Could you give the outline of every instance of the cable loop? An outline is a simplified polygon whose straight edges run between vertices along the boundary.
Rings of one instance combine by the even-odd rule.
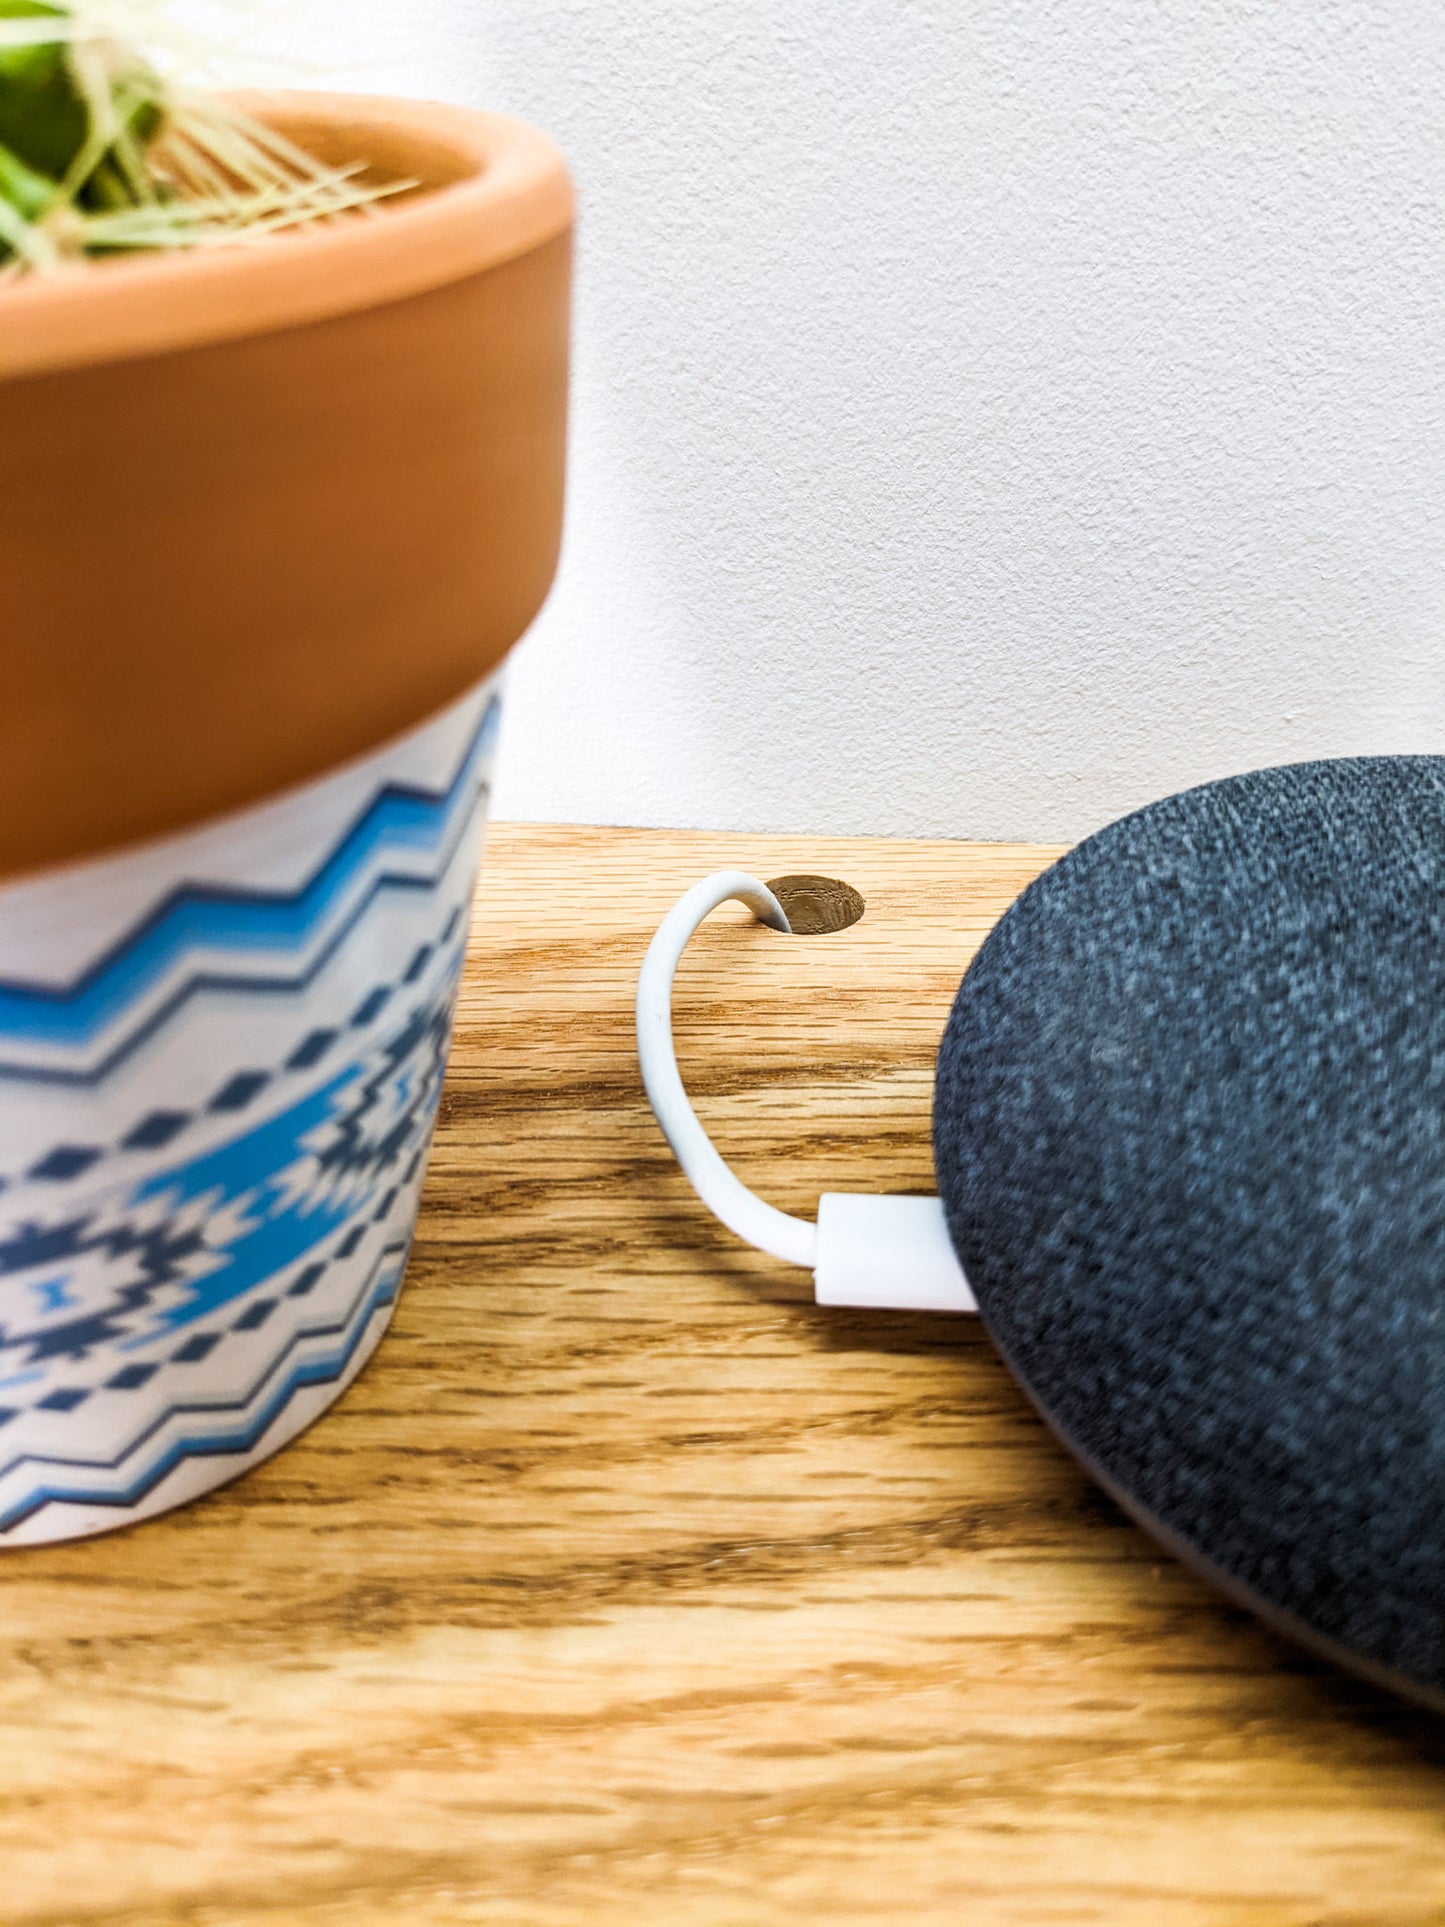
[[[672,1033],[672,989],[677,966],[692,935],[711,912],[729,899],[740,901],[770,928],[790,934],[790,925],[780,902],[762,881],[741,871],[722,871],[698,883],[681,898],[661,924],[648,947],[638,981],[636,1004],[637,1045],[644,1086],[659,1124],[692,1187],[706,1207],[740,1238],[773,1256],[811,1270],[816,1263],[818,1226],[776,1209],[743,1185],[716,1150],[692,1108],[678,1070]]]

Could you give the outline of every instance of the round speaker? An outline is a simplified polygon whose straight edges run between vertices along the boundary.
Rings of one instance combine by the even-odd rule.
[[[1107,1490],[1159,1539],[1278,1626],[1374,1678],[1445,1710],[1445,757],[1397,757],[1303,764],[1225,780],[1161,801],[1091,837],[1029,887],[995,928],[963,980],[940,1052],[934,1122],[936,1172],[953,1239],[995,1343],[1052,1428]]]

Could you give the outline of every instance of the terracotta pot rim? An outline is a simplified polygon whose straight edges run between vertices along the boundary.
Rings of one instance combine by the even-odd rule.
[[[306,228],[256,244],[88,265],[0,290],[0,379],[120,361],[274,331],[425,292],[525,253],[562,233],[573,220],[573,196],[561,154],[545,135],[522,121],[452,105],[387,97],[283,90],[237,96],[257,116],[339,131],[355,128],[358,157],[366,159],[367,129],[385,129],[391,145],[412,143],[433,156],[442,150],[460,177],[335,226]]]

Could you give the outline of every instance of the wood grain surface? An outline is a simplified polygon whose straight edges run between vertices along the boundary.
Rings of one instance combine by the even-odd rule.
[[[931,1056],[966,954],[1050,852],[1021,848],[499,827],[492,834],[450,1077],[409,1281],[381,1353],[331,1415],[263,1469],[177,1515],[92,1542],[0,1554],[0,1922],[41,1923],[513,1924],[538,1927],[772,1927],[772,1923],[959,1923],[961,1927],[1401,1927],[1445,1919],[1445,1740],[1441,1727],[1285,1648],[1155,1550],[1059,1454],[971,1322],[818,1311],[806,1277],[739,1247],[696,1206],[645,1110],[632,1051],[631,991],[646,935],[683,887],[720,864],[838,876],[867,899],[862,922],[816,939],[779,937],[729,905],[700,934],[679,975],[679,1053],[702,1114],[746,1176],[782,1206],[809,1211],[821,1188],[928,1189]]]

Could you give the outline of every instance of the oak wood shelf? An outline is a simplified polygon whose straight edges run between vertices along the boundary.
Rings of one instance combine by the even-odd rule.
[[[720,864],[841,877],[867,899],[861,923],[816,939],[778,937],[730,905],[705,926],[678,977],[678,1052],[702,1114],[747,1178],[785,1208],[808,1211],[822,1188],[928,1189],[931,1057],[966,955],[1052,851],[1023,847],[494,826],[421,1227],[393,1329],[359,1383],[303,1439],[255,1473],[178,1514],[98,1541],[0,1554],[0,1922],[430,1927],[719,1927],[896,1922],[918,1927],[1416,1927],[1445,1918],[1445,1741],[1440,1724],[1326,1671],[1212,1596],[1105,1502],[1046,1436],[973,1322],[819,1312],[804,1277],[738,1246],[696,1206],[645,1109],[630,1039],[632,983],[649,930],[683,887]]]

